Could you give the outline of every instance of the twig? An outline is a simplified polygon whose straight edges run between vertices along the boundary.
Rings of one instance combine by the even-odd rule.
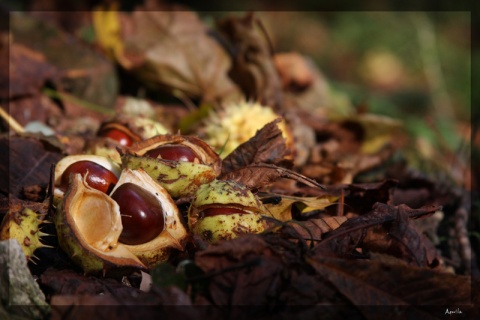
[[[1,105],[0,106],[0,117],[4,119],[7,123],[11,129],[12,129],[17,133],[22,133],[24,132],[24,128],[12,117],[3,109]]]

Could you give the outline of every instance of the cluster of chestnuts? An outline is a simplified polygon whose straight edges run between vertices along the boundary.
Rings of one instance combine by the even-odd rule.
[[[205,142],[193,136],[158,134],[146,139],[129,135],[115,127],[102,128],[100,134],[107,139],[114,140],[117,145],[118,158],[95,154],[70,155],[59,161],[55,169],[55,184],[54,203],[57,209],[54,220],[61,248],[87,273],[104,272],[112,269],[125,268],[149,269],[168,258],[172,250],[184,250],[190,232],[212,243],[225,239],[231,239],[243,233],[261,232],[265,229],[261,216],[265,210],[260,202],[247,188],[231,181],[216,180],[221,171],[221,160],[217,153]],[[184,221],[174,199],[183,197],[193,199],[188,210],[188,225]]]

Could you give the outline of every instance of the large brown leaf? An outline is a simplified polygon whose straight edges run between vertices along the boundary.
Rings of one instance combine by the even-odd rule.
[[[291,150],[287,148],[284,137],[277,125],[281,120],[280,118],[265,125],[262,129],[258,130],[254,137],[239,146],[225,158],[222,164],[222,170],[221,179],[232,180],[245,184],[250,188],[260,188],[282,178],[292,179],[311,187],[322,188],[324,187],[315,181],[292,170],[286,168],[292,165],[291,160],[288,160]]]
[[[28,95],[34,95],[39,93],[46,81],[50,81],[54,82],[60,75],[59,70],[48,62],[42,53],[36,52],[21,44],[13,43],[9,48],[9,59],[2,59],[0,62],[1,65],[0,70],[0,97],[5,98],[16,98]],[[0,46],[0,52],[7,51],[7,46]],[[9,62],[9,67],[2,65]]]
[[[184,10],[160,11],[146,11],[138,10],[130,14],[122,14],[120,20],[123,24],[123,52],[119,62],[128,70],[137,75],[142,82],[153,89],[166,88],[169,93],[183,97],[199,98],[207,103],[238,93],[238,89],[228,77],[227,72],[230,67],[230,59],[223,49],[209,35],[206,27],[194,12]]]
[[[336,229],[348,219],[344,216],[336,216],[332,217],[312,219],[304,221],[291,220],[284,222],[277,221],[266,218],[265,219],[269,225],[273,225],[266,231],[268,232],[280,234],[285,237],[290,238],[295,241],[299,240],[309,246],[312,247],[322,240],[324,234]]]
[[[429,266],[434,265],[438,262],[436,259],[436,249],[428,238],[421,234],[409,220],[408,207],[402,205],[395,208],[385,206],[381,207],[377,206],[379,211],[383,210],[387,214],[394,214],[396,220],[371,228],[363,240],[362,247],[365,250],[376,252],[386,253],[403,259],[414,265],[423,266]]]
[[[236,181],[245,185],[249,188],[260,188],[269,184],[281,178],[288,178],[312,187],[322,188],[324,187],[315,181],[296,172],[288,169],[270,164],[258,163],[260,164],[253,164],[243,168],[221,175],[221,179]]]
[[[255,306],[271,307],[269,316],[285,316],[280,306],[302,306],[304,312],[310,308],[308,314],[327,313],[327,319],[354,318],[381,319],[388,315],[392,318],[391,311],[395,307],[395,319],[413,318],[435,319],[444,314],[447,307],[454,310],[458,307],[464,311],[473,314],[470,303],[470,278],[440,272],[427,268],[415,267],[404,264],[367,260],[358,260],[330,258],[319,255],[312,256],[304,242],[291,240],[289,236],[294,233],[285,229],[277,233],[268,233],[261,235],[248,235],[229,241],[222,242],[196,254],[195,263],[205,272],[201,277],[192,281],[206,281],[208,290],[202,293],[201,301],[224,307],[225,313],[238,316],[232,306],[249,305],[248,311],[242,308],[243,316],[255,318],[267,315],[258,312]],[[336,314],[330,314],[328,310],[332,305],[344,308],[334,308]],[[350,310],[350,317],[346,317],[345,310]],[[425,308],[433,305],[432,309]]]
[[[241,87],[243,92],[248,99],[256,100],[265,105],[268,105],[274,108],[278,108],[282,106],[283,102],[282,84],[273,59],[272,51],[267,40],[265,30],[262,30],[262,25],[259,19],[252,13],[247,13],[244,17],[229,16],[217,22],[217,25],[230,52],[233,58],[233,64],[229,74],[232,79]]]
[[[0,164],[0,175],[3,179],[0,179],[0,191],[6,194],[10,194],[15,197],[21,197],[23,188],[34,185],[38,185],[45,189],[50,180],[50,167],[64,156],[62,152],[60,143],[53,138],[48,139],[43,137],[31,135],[32,136],[24,135],[25,136],[0,137],[0,153],[8,156]]]
[[[271,164],[278,164],[289,165],[285,162],[285,158],[291,154],[291,150],[287,148],[285,139],[277,124],[282,120],[279,118],[267,124],[259,130],[257,132],[254,136],[244,143],[239,146],[222,161],[222,174],[225,175],[231,172],[248,166],[254,164],[262,163]]]
[[[144,295],[145,293],[136,288],[124,284],[112,278],[106,278],[102,279],[95,277],[82,275],[70,269],[60,269],[48,268],[40,277],[39,281],[46,292],[56,295],[92,295],[105,294],[115,292],[115,295],[120,298],[125,298],[132,295]]]
[[[437,272],[426,268],[421,268],[395,263],[384,263],[373,261],[364,261],[360,260],[352,261],[320,257],[316,259],[306,258],[315,271],[336,287],[338,293],[342,295],[359,308],[367,319],[383,319],[391,309],[385,306],[411,306],[411,308],[399,308],[399,311],[408,312],[408,317],[414,319],[437,319],[444,316],[446,308],[455,309],[457,307],[469,309],[471,305],[471,296],[470,277]],[[419,306],[437,306],[431,310],[427,310]],[[370,306],[382,306],[385,308],[374,308]],[[406,318],[407,314],[403,314],[400,318]]]
[[[307,248],[303,242],[294,242],[272,233],[260,236],[256,235],[248,235],[229,241],[225,241],[216,246],[212,246],[203,251],[196,254],[195,262],[205,273],[203,279],[208,279],[209,283],[207,297],[212,304],[222,306],[248,305],[253,307],[249,310],[240,309],[244,312],[254,312],[254,306],[272,306],[297,305],[312,306],[319,302],[345,303],[344,299],[338,295],[318,277],[312,273],[310,267],[302,260]],[[257,318],[258,314],[249,314],[252,318]]]
[[[417,218],[423,216],[436,212],[439,208],[438,206],[431,206],[418,209],[411,209],[404,205],[396,206],[390,206],[385,204],[377,203],[373,207],[371,212],[356,218],[352,218],[345,222],[337,229],[328,234],[318,245],[315,249],[318,254],[329,254],[352,257],[357,255],[357,248],[390,254],[400,258],[414,265],[425,266],[429,265],[428,252],[429,247],[424,242],[423,238],[409,222],[409,219]]]
[[[73,35],[63,31],[52,23],[40,19],[31,15],[20,12],[16,12],[10,16],[10,29],[15,43],[20,44],[44,56],[46,61],[57,69],[59,73],[54,84],[58,91],[65,91],[80,99],[106,107],[112,107],[117,93],[118,85],[113,63],[90,48]],[[79,12],[75,13],[71,12],[72,19],[81,19],[84,15]]]

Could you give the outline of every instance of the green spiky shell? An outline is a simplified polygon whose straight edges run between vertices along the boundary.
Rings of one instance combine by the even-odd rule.
[[[130,136],[136,141],[147,139],[160,134],[166,134],[168,131],[165,126],[157,121],[145,117],[137,116],[132,116],[120,114],[115,117],[115,118],[103,123],[99,129],[99,132],[110,129],[117,129],[125,132]]]
[[[247,214],[236,214],[220,215],[209,217],[205,217],[194,224],[191,228],[191,232],[196,235],[198,235],[209,243],[216,243],[221,240],[230,240],[244,234],[256,233],[260,233],[264,231],[265,227],[263,223],[262,218],[258,213],[249,213]]]
[[[202,138],[218,152],[223,159],[241,144],[247,141],[255,135],[257,131],[267,124],[280,117],[280,115],[274,112],[271,107],[262,105],[258,102],[240,101],[240,102],[228,104],[219,110],[212,110],[203,122],[202,130],[203,134]],[[278,125],[289,147],[293,147],[293,136],[285,121],[283,119]]]
[[[27,259],[33,261],[32,259],[37,257],[33,253],[38,249],[44,247],[52,247],[41,243],[41,237],[49,235],[40,231],[40,224],[47,222],[43,219],[43,215],[37,213],[29,208],[23,208],[23,210],[19,212],[10,210],[4,218],[0,227],[0,240],[12,239],[16,239],[20,244]]]
[[[166,134],[168,131],[166,127],[157,121],[142,116],[123,114],[118,114],[115,118],[103,123],[100,127],[98,132],[106,131],[111,129],[115,129],[124,133],[134,141],[140,141],[161,134]],[[109,138],[99,137],[88,139],[86,142],[83,153],[101,156],[108,158],[120,164],[121,162],[121,158],[116,148],[123,147],[116,141]],[[130,100],[137,100],[135,99],[127,99]]]
[[[243,234],[252,233],[259,233],[265,230],[265,225],[261,215],[266,211],[263,205],[247,187],[233,181],[214,180],[210,183],[202,185],[197,191],[189,209],[188,216],[188,221],[191,232],[196,235],[211,243],[215,243],[221,240],[227,240],[235,238]],[[238,213],[203,217],[202,211],[209,208],[226,208],[240,209],[246,213]]]
[[[120,220],[120,211],[115,201],[102,192],[89,187],[79,174],[75,174],[68,190],[57,208],[54,220],[60,247],[69,255],[73,262],[82,268],[86,274],[112,273],[135,269],[146,269],[145,265],[123,245],[117,243],[122,227]],[[84,235],[85,231],[95,235],[87,239]],[[106,234],[100,231],[106,228],[110,230]],[[88,217],[88,221],[81,216]]]
[[[144,157],[139,157],[125,154],[122,158],[122,165],[127,168],[134,170],[139,169],[143,169],[156,181],[169,192],[172,197],[179,197],[188,195],[192,193],[197,189],[199,185],[209,182],[216,178],[216,173],[211,166],[188,162],[176,162]]]
[[[158,184],[143,170],[123,169],[113,193],[120,186],[125,183],[132,183],[141,187],[154,195],[162,209],[165,219],[165,229],[153,239],[145,243],[134,245],[123,244],[118,240],[123,229],[119,205],[110,196],[88,186],[80,174],[73,175],[70,186],[57,209],[54,222],[56,227],[60,246],[76,265],[80,266],[86,273],[93,274],[105,273],[114,274],[127,270],[140,269],[146,270],[168,259],[172,250],[184,250],[187,239],[187,231],[181,220],[181,215],[173,200],[166,190]]]
[[[87,140],[84,149],[84,154],[90,155],[94,155],[104,157],[110,159],[116,163],[121,164],[121,159],[119,154],[116,148],[120,146],[117,142],[111,139],[107,138],[99,137],[95,137],[97,138],[92,138]]]
[[[166,134],[164,135],[159,135],[143,141],[135,143],[132,146],[121,151],[122,167],[135,170],[142,168],[148,174],[159,184],[167,190],[172,197],[176,198],[190,195],[194,193],[200,185],[207,183],[215,179],[221,173],[221,159],[208,144],[196,137],[192,136]],[[168,160],[151,158],[144,155],[149,151],[167,144],[172,144],[186,146],[193,150],[198,157],[199,162],[172,161]]]
[[[236,182],[228,180],[215,180],[207,184],[200,186],[195,195],[195,199],[193,200],[192,205],[197,208],[202,208],[209,205],[226,205],[241,206],[248,209],[259,212],[261,211],[262,204],[249,189],[245,186]]]

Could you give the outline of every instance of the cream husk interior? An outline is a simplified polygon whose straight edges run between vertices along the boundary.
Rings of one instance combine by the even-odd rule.
[[[120,212],[117,203],[112,199],[102,192],[89,187],[85,181],[77,181],[82,179],[80,174],[76,174],[75,178],[80,187],[73,197],[69,210],[70,216],[74,222],[71,226],[76,229],[76,234],[84,239],[84,241],[96,249],[103,251],[107,251],[117,246],[117,242],[123,228],[121,222]]]

